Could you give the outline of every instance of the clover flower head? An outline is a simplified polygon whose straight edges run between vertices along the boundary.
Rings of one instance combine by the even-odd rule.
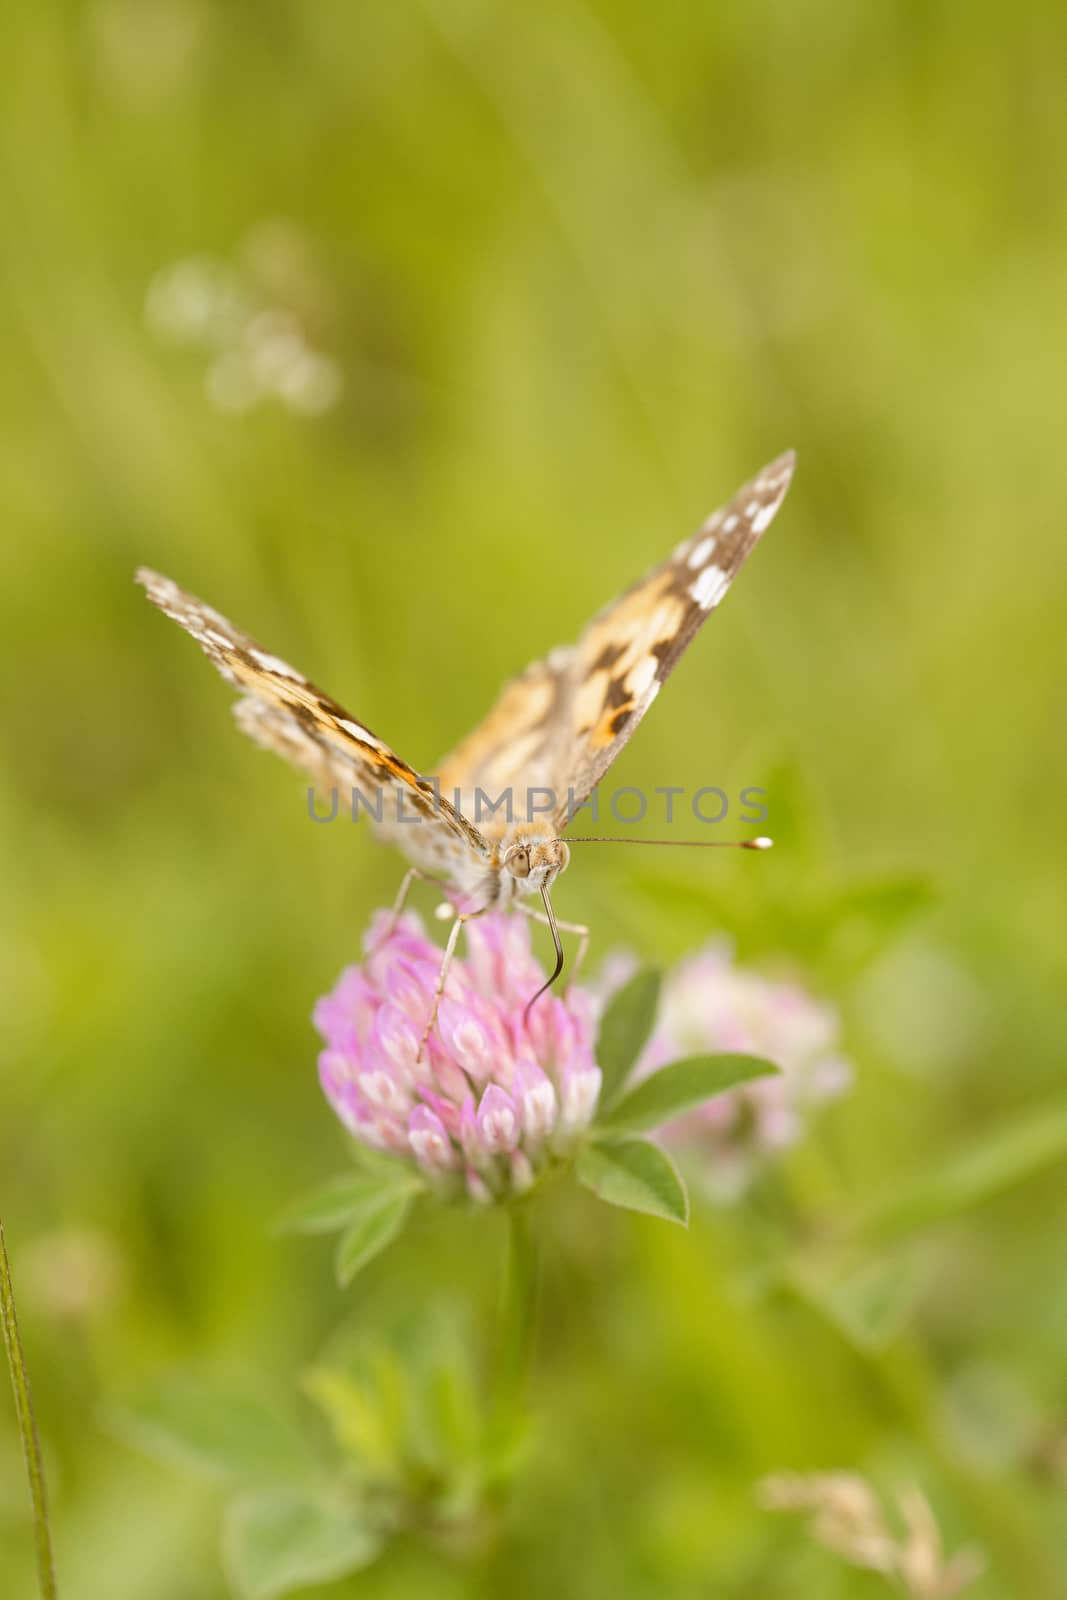
[[[810,1109],[845,1093],[851,1082],[853,1068],[838,1050],[839,1021],[834,1009],[818,1001],[798,983],[772,980],[735,965],[728,944],[718,940],[682,960],[665,979],[655,1030],[637,1065],[635,1077],[644,1077],[675,1058],[708,1053],[739,1052],[766,1057],[780,1069],[778,1075],[758,1080],[716,1098],[667,1125],[662,1136],[673,1144],[687,1144],[707,1153],[707,1187],[720,1198],[730,1198],[742,1191],[754,1172],[758,1157],[791,1145],[802,1135]]]
[[[527,1189],[547,1164],[566,1155],[594,1117],[602,1079],[593,1052],[595,1006],[591,996],[580,988],[542,996],[527,1014],[526,1007],[546,977],[531,950],[528,923],[520,915],[492,912],[467,924],[467,956],[452,961],[430,1035],[419,1052],[441,970],[442,950],[426,936],[419,918],[410,912],[397,920],[383,911],[371,923],[362,964],[345,969],[331,993],[317,1003],[313,1020],[326,1045],[319,1058],[320,1081],[333,1110],[359,1142],[415,1163],[436,1185],[487,1202]]]

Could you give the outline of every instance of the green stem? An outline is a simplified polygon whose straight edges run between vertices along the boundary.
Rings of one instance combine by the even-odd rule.
[[[524,1407],[525,1389],[532,1354],[538,1295],[538,1255],[528,1213],[524,1207],[514,1206],[507,1211],[508,1235],[501,1297],[498,1363],[500,1416],[504,1427],[519,1425]]]
[[[0,1316],[15,1399],[15,1406],[26,1464],[32,1506],[40,1592],[43,1600],[56,1600],[57,1594],[48,1519],[44,1472],[31,1398],[30,1387],[19,1335],[11,1274],[2,1221],[0,1221]]]

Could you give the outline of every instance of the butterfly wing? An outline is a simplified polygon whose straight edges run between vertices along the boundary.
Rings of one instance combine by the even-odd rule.
[[[594,618],[578,642],[570,667],[567,726],[559,745],[556,783],[563,799],[556,816],[557,827],[564,827],[622,750],[697,632],[721,600],[774,517],[788,489],[795,465],[795,454],[789,451],[767,466],[674,551],[670,558],[645,576]]]
[[[458,853],[483,857],[489,849],[481,834],[385,743],[282,659],[270,653],[221,614],[161,575],[143,567],[136,575],[155,605],[187,631],[240,696],[233,710],[239,727],[264,748],[270,749],[306,773],[320,791],[339,788],[346,802],[353,788],[365,798],[377,832],[400,845],[411,858],[432,870],[445,870]]]
[[[659,565],[596,616],[573,648],[555,651],[507,685],[489,715],[441,766],[442,791],[470,794],[476,784],[489,792],[512,791],[516,821],[525,818],[530,787],[545,788],[555,796],[554,826],[562,830],[617,757],[704,621],[719,602],[776,514],[791,481],[796,456],[790,451],[767,466]]]
[[[558,748],[566,720],[573,649],[558,648],[505,685],[491,711],[459,745],[436,768],[442,793],[458,800],[463,813],[480,821],[483,813],[503,796],[510,796],[513,821],[525,817],[528,789],[552,786],[559,766]]]

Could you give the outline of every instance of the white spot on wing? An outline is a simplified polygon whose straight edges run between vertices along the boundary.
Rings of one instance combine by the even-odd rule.
[[[780,501],[776,500],[768,504],[764,504],[756,513],[752,519],[752,529],[757,534],[762,534],[773,519]]]
[[[381,748],[380,741],[361,725],[349,718],[337,718],[338,725],[360,741],[374,748]]]
[[[636,663],[627,676],[626,681],[626,689],[636,698],[641,697],[655,680],[657,668],[657,661],[654,655],[645,655]]]
[[[729,585],[729,575],[722,569],[715,565],[710,565],[700,572],[689,587],[689,592],[693,600],[703,609],[708,609],[721,599]]]
[[[703,566],[715,549],[716,541],[714,535],[709,535],[701,540],[694,548],[688,557],[687,564],[691,570],[695,570]]]
[[[736,513],[732,513],[726,517],[723,526],[725,531],[728,533],[732,532],[737,526],[740,519]]]
[[[303,681],[302,675],[282,659],[258,648],[253,648],[249,652],[253,660],[261,667],[282,677],[299,682]]]

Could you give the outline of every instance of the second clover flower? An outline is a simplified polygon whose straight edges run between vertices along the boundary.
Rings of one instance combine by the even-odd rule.
[[[847,1093],[853,1069],[839,1047],[840,1022],[834,1008],[819,1001],[798,983],[771,979],[734,964],[727,942],[715,940],[682,960],[665,978],[655,1030],[634,1071],[638,1080],[677,1058],[711,1052],[751,1053],[769,1059],[780,1072],[714,1098],[661,1129],[662,1138],[701,1157],[705,1190],[722,1201],[736,1198],[752,1180],[761,1160],[798,1142],[812,1110]]]

